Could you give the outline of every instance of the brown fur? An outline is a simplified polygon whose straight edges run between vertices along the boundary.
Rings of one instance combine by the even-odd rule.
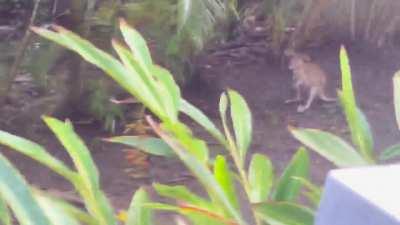
[[[310,56],[306,54],[297,52],[293,49],[289,48],[284,51],[284,55],[290,58],[291,59],[295,58],[299,58],[306,62],[311,62],[312,60]]]
[[[303,112],[308,109],[316,97],[318,97],[322,100],[328,102],[336,101],[336,99],[328,97],[326,94],[327,76],[326,72],[317,64],[311,62],[311,58],[304,54],[294,52],[290,57],[289,65],[289,69],[293,71],[293,86],[296,91],[296,95],[295,98],[287,100],[286,103],[298,102],[301,101],[301,90],[302,88],[308,91],[308,97],[306,103],[303,105],[299,105],[297,109],[298,112]]]

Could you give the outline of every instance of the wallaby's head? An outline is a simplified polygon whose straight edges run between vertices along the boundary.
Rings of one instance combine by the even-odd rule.
[[[299,57],[291,57],[289,63],[288,68],[291,70],[295,70],[300,68],[303,67],[305,60],[303,58]]]

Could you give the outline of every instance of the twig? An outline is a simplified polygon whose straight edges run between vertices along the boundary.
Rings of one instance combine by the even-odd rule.
[[[6,98],[11,89],[12,83],[15,78],[18,71],[18,68],[24,56],[29,43],[32,36],[32,32],[30,31],[29,27],[34,25],[34,24],[39,6],[40,0],[35,0],[35,4],[30,18],[28,27],[22,40],[19,48],[18,48],[14,63],[13,63],[7,76],[6,81],[2,90],[0,90],[0,96],[1,100],[0,104],[3,104]]]

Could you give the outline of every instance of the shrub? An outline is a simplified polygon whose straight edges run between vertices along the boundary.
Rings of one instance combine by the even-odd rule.
[[[305,149],[300,148],[289,163],[280,178],[275,179],[273,166],[267,156],[256,153],[249,157],[248,150],[251,143],[252,117],[245,101],[236,91],[229,90],[221,96],[220,109],[224,131],[222,133],[198,108],[181,98],[180,90],[169,72],[153,63],[145,41],[138,32],[121,20],[120,28],[127,46],[113,39],[113,46],[120,57],[119,61],[78,36],[60,27],[54,26],[52,31],[39,28],[32,28],[36,33],[58,43],[79,54],[85,59],[102,69],[150,110],[157,119],[148,115],[147,120],[153,129],[162,138],[139,139],[135,137],[117,137],[110,140],[135,146],[148,152],[160,155],[173,155],[179,158],[192,173],[207,193],[207,197],[197,195],[184,186],[170,186],[154,183],[154,188],[159,195],[177,200],[176,205],[151,202],[145,190],[140,188],[135,194],[127,214],[126,224],[152,224],[150,215],[153,209],[173,211],[185,216],[194,224],[261,224],[265,223],[290,225],[295,224],[313,225],[313,214],[310,208],[296,203],[302,185],[309,187],[306,195],[314,203],[318,202],[320,190],[308,182],[309,157]],[[10,163],[1,155],[0,197],[4,200],[1,209],[11,208],[20,224],[78,224],[82,223],[93,224],[118,224],[111,208],[100,186],[98,172],[87,148],[83,142],[74,132],[70,122],[63,122],[45,116],[44,120],[69,153],[77,170],[72,170],[50,155],[39,145],[24,139],[5,132],[0,132],[0,142],[42,163],[71,182],[84,201],[87,211],[82,211],[63,201],[50,199],[44,194],[27,185]],[[194,136],[189,128],[179,118],[180,113],[186,114],[209,132],[227,151],[232,158],[235,170],[230,167],[225,155],[220,155],[211,160],[206,142]],[[241,204],[238,197],[239,189],[244,190],[246,204]],[[242,210],[245,205],[250,205],[251,219],[246,219],[249,215],[244,215]],[[0,214],[9,215],[5,209]],[[245,162],[250,157],[249,167]]]

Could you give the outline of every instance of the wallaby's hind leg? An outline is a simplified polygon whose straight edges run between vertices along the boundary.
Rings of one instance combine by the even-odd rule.
[[[306,111],[311,105],[311,104],[317,95],[318,91],[317,88],[314,87],[310,89],[309,95],[306,103],[304,104],[306,105],[299,105],[297,109],[297,112],[301,112],[299,113]]]
[[[301,87],[301,83],[297,81],[294,85],[294,88],[296,92],[296,96],[294,98],[286,100],[285,103],[286,104],[297,102],[301,101],[301,90],[300,85]]]
[[[301,101],[301,97],[300,88],[296,88],[296,96],[294,98],[286,100],[285,103],[286,104],[297,102]]]
[[[336,98],[332,98],[327,96],[323,90],[322,89],[319,93],[319,98],[324,101],[327,102],[333,102],[337,101]]]

